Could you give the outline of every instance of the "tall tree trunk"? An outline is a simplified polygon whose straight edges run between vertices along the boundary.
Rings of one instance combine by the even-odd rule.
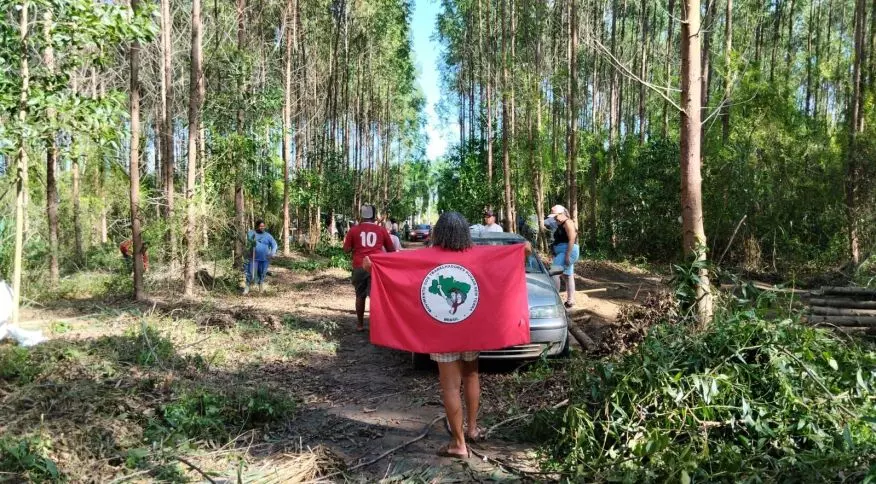
[[[134,296],[136,300],[142,300],[145,296],[143,284],[144,263],[141,255],[143,251],[143,243],[141,235],[139,198],[140,184],[140,151],[139,147],[140,135],[140,94],[139,71],[139,58],[140,46],[138,41],[133,41],[129,51],[130,69],[130,86],[129,90],[130,112],[130,129],[131,133],[129,166],[130,182],[130,209],[131,225],[134,253]],[[132,12],[136,13],[139,7],[139,0],[131,0],[131,6]]]
[[[284,20],[285,28],[285,60],[284,104],[282,124],[283,128],[282,148],[283,152],[283,215],[282,240],[283,253],[286,257],[290,255],[290,246],[289,242],[290,228],[289,189],[289,172],[291,149],[291,121],[292,101],[291,97],[292,83],[293,40],[296,36],[292,33],[297,27],[294,18],[295,7],[293,4],[294,0],[287,0],[287,9]]]
[[[812,117],[818,119],[821,88],[822,83],[821,82],[822,77],[820,72],[822,47],[821,36],[823,23],[821,20],[823,10],[823,6],[819,4],[819,10],[818,21],[816,22],[815,53],[815,59],[813,69],[815,74],[813,82],[814,89],[813,100]],[[828,20],[830,17],[830,1],[828,1]]]
[[[609,111],[609,145],[613,145],[619,138],[620,113],[619,98],[619,74],[617,69],[612,69],[609,99],[610,104]],[[612,56],[617,57],[617,23],[618,15],[617,0],[611,0],[611,19],[611,45],[610,47]]]
[[[860,156],[858,152],[858,135],[863,133],[862,98],[862,70],[865,51],[866,0],[856,0],[854,19],[854,47],[851,86],[851,98],[849,104],[848,124],[849,138],[846,159],[846,177],[845,186],[850,260],[852,264],[857,265],[860,261],[860,245],[858,225],[858,202],[859,182],[862,175]]]
[[[13,304],[11,318],[13,324],[17,324],[19,320],[21,292],[21,282],[23,270],[22,263],[26,213],[25,206],[25,195],[28,188],[26,174],[28,169],[27,144],[24,127],[27,120],[27,114],[29,95],[29,85],[30,79],[28,57],[28,25],[29,1],[24,1],[19,12],[19,19],[21,50],[21,64],[20,68],[21,88],[18,110],[18,120],[20,132],[17,149],[16,204],[13,273]]]
[[[646,131],[646,119],[647,91],[644,82],[647,76],[647,56],[650,38],[649,36],[648,13],[646,0],[641,0],[640,14],[642,18],[640,71],[639,75],[642,82],[639,83],[638,115],[639,119],[639,145],[644,144]]]
[[[665,66],[666,88],[670,88],[671,82],[671,59],[674,24],[674,20],[675,0],[669,0],[668,10],[667,31],[667,40]],[[662,135],[665,139],[668,135],[669,113],[670,107],[668,101],[664,101],[663,108]]]
[[[731,103],[732,93],[732,39],[733,33],[732,22],[733,16],[732,12],[733,8],[733,0],[727,0],[725,18],[725,55],[724,62],[725,66],[724,85],[724,105],[722,116],[722,138],[723,144],[727,144],[729,140],[730,130],[730,122],[732,102]]]
[[[101,205],[100,214],[100,236],[101,244],[106,244],[108,240],[108,229],[107,218],[108,206],[106,192],[104,189],[108,169],[107,164],[108,164],[103,150],[99,150],[100,156],[99,184]],[[105,80],[101,79],[98,84],[99,86],[97,99],[103,99],[105,96]]]
[[[567,95],[568,99],[567,124],[567,161],[569,169],[568,194],[568,209],[573,219],[578,221],[577,178],[577,154],[576,150],[577,136],[576,132],[578,117],[578,110],[576,102],[577,88],[577,42],[578,38],[577,9],[575,5],[575,0],[568,0],[569,25],[568,36],[568,70],[569,70]]]
[[[486,91],[487,101],[486,129],[487,165],[488,187],[490,195],[492,194],[493,186],[493,140],[493,132],[492,134],[493,118],[492,88],[491,75],[488,70],[488,75]]]
[[[236,170],[234,196],[236,220],[236,232],[235,255],[238,260],[242,260],[245,245],[246,229],[243,179],[245,174],[244,167],[237,165]],[[238,52],[243,52],[245,37],[245,16],[246,0],[237,0],[236,6],[237,24],[237,46]],[[239,136],[245,136],[244,125],[244,113],[242,107],[237,110],[237,131]],[[246,88],[242,80],[239,81],[238,90],[241,95],[245,95]]]
[[[192,21],[190,84],[188,114],[188,151],[186,189],[186,219],[185,230],[186,252],[184,276],[184,293],[186,297],[192,297],[194,293],[195,273],[197,263],[196,222],[196,210],[194,199],[197,169],[198,135],[201,119],[201,92],[200,85],[203,81],[202,76],[202,37],[201,0],[192,0],[191,22]],[[239,223],[243,218],[238,218]],[[241,255],[242,251],[235,254]],[[241,206],[241,215],[243,211]]]
[[[809,11],[807,33],[806,58],[806,74],[805,97],[804,112],[806,116],[810,116],[811,112],[812,86],[812,60],[813,54],[812,50],[813,26],[815,13],[814,12],[814,6],[815,2],[811,2]]]
[[[175,188],[174,183],[175,166],[173,145],[174,141],[173,110],[173,89],[172,40],[173,20],[170,7],[170,0],[161,0],[161,107],[160,140],[163,184],[165,193],[166,204],[164,214],[167,225],[167,231],[165,235],[169,250],[171,269],[175,268],[177,264],[177,239],[174,229]]]
[[[683,249],[686,256],[692,256],[699,260],[706,260],[706,238],[704,229],[701,184],[701,145],[700,141],[702,72],[701,67],[700,36],[701,32],[699,0],[684,0],[682,16],[681,47],[681,98],[682,102],[680,147],[681,153],[681,191],[683,235]],[[712,313],[712,302],[707,271],[703,268],[700,272],[700,282],[697,286],[698,312],[701,324],[710,324]]]
[[[502,140],[503,173],[504,183],[504,206],[506,213],[506,231],[511,232],[516,232],[516,225],[514,219],[514,209],[512,201],[511,188],[510,147],[510,129],[511,123],[509,115],[509,93],[508,56],[508,34],[505,21],[503,19],[502,26]],[[505,0],[501,0],[504,9]]]
[[[74,242],[74,258],[78,264],[84,264],[84,255],[82,239],[81,211],[80,204],[80,160],[78,156],[73,156],[71,159],[72,193],[71,193],[73,208]]]
[[[706,0],[707,4],[705,12],[704,22],[701,24],[702,34],[702,62],[701,66],[702,70],[702,88],[701,93],[702,99],[701,103],[702,109],[708,109],[710,101],[711,70],[711,48],[712,26],[714,19],[716,7],[715,4],[716,0]],[[707,133],[707,124],[701,125],[701,143],[705,142]]]
[[[46,141],[46,204],[49,238],[49,256],[50,282],[53,287],[57,286],[59,279],[59,270],[58,253],[59,249],[58,234],[59,219],[58,210],[58,196],[56,175],[57,171],[58,147],[56,141],[56,134],[52,128]],[[46,43],[44,54],[44,64],[50,75],[54,75],[55,67],[54,52],[51,41],[51,29],[53,22],[52,9],[46,9],[43,14],[43,36]],[[50,127],[54,128],[56,120],[56,111],[50,107],[47,111]]]

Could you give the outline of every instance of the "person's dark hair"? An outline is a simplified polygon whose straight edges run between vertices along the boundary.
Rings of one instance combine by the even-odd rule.
[[[473,246],[470,230],[470,225],[463,215],[457,212],[444,212],[440,216],[431,233],[431,245],[449,250],[460,251],[467,249]]]
[[[259,226],[260,225],[264,223],[264,221],[262,220],[256,220],[254,226],[254,228],[258,228]]]

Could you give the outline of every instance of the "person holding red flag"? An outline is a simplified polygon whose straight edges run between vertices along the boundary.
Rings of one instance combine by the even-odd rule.
[[[444,406],[452,438],[451,442],[440,449],[437,455],[463,459],[469,455],[466,440],[475,441],[484,437],[477,424],[480,395],[478,360],[479,350],[492,350],[529,342],[529,316],[523,259],[533,250],[528,243],[505,246],[474,246],[468,221],[458,212],[445,212],[439,218],[431,235],[432,247],[395,255],[381,254],[370,255],[363,260],[363,269],[372,273],[373,283],[371,340],[373,344],[420,353],[430,353],[431,359],[437,362]],[[463,418],[463,396],[465,401],[465,422]]]
[[[361,205],[360,210],[360,222],[348,231],[344,241],[343,250],[348,253],[352,253],[352,282],[356,295],[355,307],[357,318],[357,332],[365,331],[364,322],[364,315],[366,300],[369,296],[371,285],[371,274],[362,268],[363,260],[370,255],[385,252],[392,252],[396,250],[389,232],[382,226],[375,223],[376,217],[376,208],[372,205]]]

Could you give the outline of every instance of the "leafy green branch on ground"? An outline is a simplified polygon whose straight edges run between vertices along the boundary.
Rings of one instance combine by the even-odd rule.
[[[535,421],[551,430],[545,444],[546,468],[579,478],[640,482],[649,480],[748,481],[809,481],[862,480],[876,471],[869,466],[876,460],[876,356],[872,347],[862,346],[821,329],[812,328],[790,320],[768,321],[756,317],[751,311],[721,316],[708,330],[698,333],[683,325],[663,324],[656,326],[633,352],[615,361],[574,360],[570,369],[570,405],[563,410],[542,413]]]

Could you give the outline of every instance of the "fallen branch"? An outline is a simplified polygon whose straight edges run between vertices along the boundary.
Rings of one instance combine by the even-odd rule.
[[[811,314],[806,316],[807,321],[811,323],[831,323],[840,326],[863,326],[876,327],[876,316],[839,316],[827,315]]]
[[[826,286],[821,288],[821,295],[846,295],[870,297],[876,300],[876,289],[860,287],[834,287]]]
[[[369,466],[379,461],[393,453],[411,444],[423,439],[429,434],[431,427],[445,416],[442,414],[435,417],[424,429],[419,435],[388,450],[376,457],[349,468],[344,471],[339,471],[320,478],[320,482],[333,477],[357,470],[361,468]]]
[[[519,476],[527,477],[536,476],[554,475],[558,473],[550,472],[539,472],[529,471],[515,467],[501,460],[490,457],[487,455],[482,453],[471,447],[469,447],[470,452],[485,462],[488,462],[493,464],[500,468],[510,472]]]
[[[208,481],[212,484],[216,484],[216,481],[207,474],[202,470],[190,462],[183,458],[175,455],[175,459],[190,467],[191,469],[196,471],[204,477]]]
[[[747,218],[747,214],[742,217],[742,219],[738,223],[728,243],[717,262],[715,266],[720,266],[721,262],[731,246],[739,229],[746,219]]]
[[[832,400],[836,402],[837,407],[845,412],[848,416],[854,418],[856,414],[837,401],[837,397],[831,392],[819,377],[806,366],[804,362],[803,362],[792,353],[784,347],[779,346],[778,348],[784,353],[795,361],[822,389],[825,392],[829,395]]]
[[[576,292],[588,294],[589,293],[605,292],[609,289],[605,288],[596,288],[595,289],[591,289],[580,291]]]
[[[570,325],[568,329],[569,333],[577,340],[582,347],[589,351],[595,351],[597,347],[596,343],[579,328],[575,327],[574,325]]]
[[[860,309],[876,309],[876,301],[860,301],[851,299],[839,298],[810,298],[807,302],[813,306],[826,306],[839,308]]]
[[[868,309],[846,308],[813,305],[809,309],[810,313],[814,315],[835,316],[876,316],[876,309]]]
[[[532,415],[532,413],[526,413],[519,415],[515,416],[500,422],[492,426],[484,432],[484,438],[487,438],[493,431],[502,426],[515,421],[528,417]],[[551,405],[551,409],[557,409],[568,404],[570,399],[566,399],[552,406]]]

